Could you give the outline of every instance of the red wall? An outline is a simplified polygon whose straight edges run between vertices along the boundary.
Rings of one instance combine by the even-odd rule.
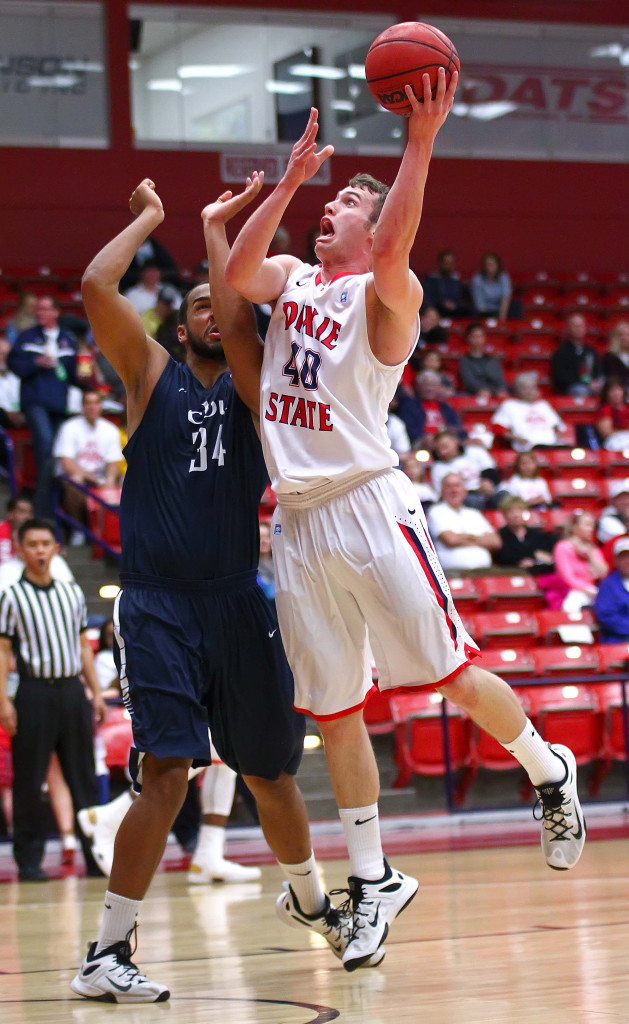
[[[168,215],[158,234],[182,266],[192,267],[203,256],[199,217],[200,208],[222,190],[218,176],[218,154],[133,150],[130,131],[126,0],[107,0],[112,146],[106,151],[4,148],[0,160],[0,266],[4,269],[44,265],[81,269],[96,250],[126,222],[127,199],[135,183],[147,175],[155,179]],[[625,165],[434,159],[429,178],[424,213],[414,253],[416,268],[422,272],[432,265],[435,252],[442,247],[454,247],[465,273],[475,268],[482,250],[498,249],[510,269],[527,272],[544,267],[569,271],[588,269],[599,274],[627,269],[629,167]],[[476,0],[474,16],[510,18],[514,7],[520,20],[565,21],[628,25],[629,15],[627,0],[583,0],[579,3],[525,0],[513,5],[496,0]],[[332,189],[310,186],[295,197],[287,221],[297,253],[303,246],[307,229],[316,221],[327,196],[361,168],[387,181],[394,179],[396,159],[337,156],[332,161]],[[470,0],[451,0],[434,7],[434,16],[469,16]],[[396,7],[400,21],[414,19],[418,7],[409,0],[398,0]],[[313,0],[267,1],[267,7],[314,8]],[[382,1],[362,0],[360,11],[383,11]],[[221,0],[231,6],[254,6],[254,1]],[[334,10],[348,9],[334,0],[319,5]],[[430,21],[430,10],[422,11],[422,17]]]

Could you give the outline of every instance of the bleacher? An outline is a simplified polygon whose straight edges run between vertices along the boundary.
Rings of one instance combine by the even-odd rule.
[[[590,611],[572,614],[549,611],[534,578],[523,573],[498,571],[475,577],[452,578],[450,585],[465,626],[481,645],[480,664],[513,682],[528,714],[548,741],[570,743],[579,764],[593,764],[589,793],[597,794],[612,762],[626,760],[629,723],[621,685],[613,675],[629,675],[629,644],[598,645],[596,624]],[[599,514],[610,500],[610,486],[619,479],[629,480],[628,455],[576,447],[574,428],[580,424],[595,425],[600,401],[595,398],[558,397],[550,392],[550,365],[568,312],[583,312],[588,325],[587,342],[604,354],[610,330],[620,321],[629,319],[629,274],[621,273],[593,279],[585,272],[571,275],[542,272],[515,280],[516,292],[522,303],[524,318],[502,324],[487,319],[488,353],[501,358],[508,386],[521,371],[537,371],[542,396],[549,399],[569,428],[564,448],[536,452],[542,475],[548,480],[555,507],[529,512],[529,523],[553,530],[561,528],[576,508]],[[463,804],[478,770],[513,771],[515,762],[495,740],[478,730],[464,713],[446,704],[436,692],[426,689],[414,693],[374,694],[365,708],[365,719],[371,734],[391,734],[398,774],[395,786],[406,786],[414,776],[458,775],[453,802]],[[82,317],[79,271],[38,268],[0,270],[0,326],[12,316],[21,290],[55,296],[63,311]],[[90,506],[90,528],[95,558],[102,550],[119,551],[119,533],[113,496],[106,507],[94,501]],[[477,424],[488,426],[500,402],[459,395],[449,399],[468,432]],[[34,464],[27,431],[11,431],[16,482],[19,487],[34,485]],[[445,371],[456,377],[458,359],[468,350],[463,336],[470,319],[444,322],[450,332],[447,345],[438,346]],[[504,477],[510,473],[517,453],[497,442],[491,453]],[[117,746],[128,733],[127,723],[116,720],[111,753],[112,765],[125,761]],[[268,487],[260,507],[261,518],[269,518],[275,506],[275,496]],[[504,523],[500,512],[484,513],[496,529]],[[520,792],[528,800],[530,789],[524,780]]]

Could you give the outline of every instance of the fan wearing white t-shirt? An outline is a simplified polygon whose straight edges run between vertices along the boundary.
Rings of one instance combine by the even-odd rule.
[[[485,517],[476,509],[465,507],[466,490],[463,482],[458,474],[450,473],[442,480],[441,501],[429,510],[427,520],[429,531],[434,541],[438,557],[445,571],[476,569],[489,567],[492,563],[491,552],[500,548],[502,540]]]
[[[118,427],[102,417],[101,399],[97,392],[88,391],[83,394],[83,413],[66,421],[59,430],[54,447],[54,456],[59,459],[61,472],[77,483],[90,488],[111,487],[116,486],[120,477],[120,463],[123,458]],[[69,515],[82,522],[85,506],[85,498],[82,492],[69,485],[64,488],[64,506]]]
[[[503,401],[496,411],[492,419],[492,425],[495,432],[501,434],[517,452],[527,451],[537,446],[553,446],[560,442],[559,434],[565,430],[565,425],[556,412],[548,402],[540,397],[536,373],[523,373],[518,376],[514,383],[515,398],[510,398]]]

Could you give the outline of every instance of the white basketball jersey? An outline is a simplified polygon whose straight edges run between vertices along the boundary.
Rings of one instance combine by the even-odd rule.
[[[405,365],[385,366],[371,353],[367,333],[365,290],[371,274],[343,274],[324,285],[319,268],[303,264],[290,275],[284,291],[276,303],[266,337],[261,382],[261,420],[263,449],[272,486],[278,495],[307,492],[372,472],[376,473],[398,465],[398,457],[391,448],[385,425],[389,407]]]

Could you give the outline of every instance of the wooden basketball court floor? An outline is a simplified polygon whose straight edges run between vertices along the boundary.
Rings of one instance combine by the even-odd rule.
[[[105,882],[75,877],[42,884],[0,885],[0,1024],[43,1022],[151,1024],[320,1024],[335,1020],[343,1024],[600,1024],[629,1021],[629,838],[589,842],[575,871],[558,874],[546,868],[537,845],[395,856],[394,864],[421,879],[417,898],[391,928],[385,961],[380,968],[347,974],[320,937],[284,927],[275,917],[274,904],[281,881],[278,867],[264,865],[261,883],[238,886],[189,887],[182,870],[157,875],[142,912],[137,962],[151,976],[171,987],[171,1002],[130,1007],[82,1001],[68,989],[88,939],[96,937]],[[341,887],[345,881],[345,864],[337,860],[320,864],[327,888]]]

